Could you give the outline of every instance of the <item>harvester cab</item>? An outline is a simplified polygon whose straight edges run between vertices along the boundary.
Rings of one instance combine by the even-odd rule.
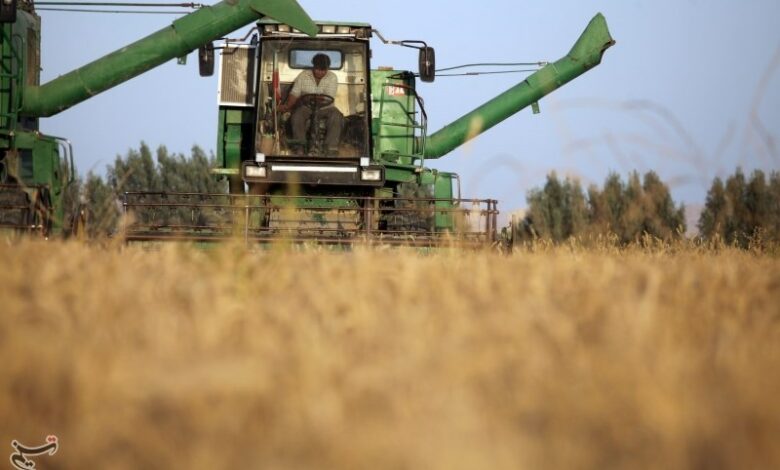
[[[258,125],[255,140],[256,151],[269,156],[305,156],[351,160],[357,162],[362,157],[369,157],[368,108],[369,96],[368,38],[371,30],[364,25],[318,25],[324,30],[316,38],[294,37],[295,33],[279,31],[279,24],[262,20],[261,26],[258,80]]]
[[[282,234],[289,238],[347,244],[358,238],[380,238],[387,243],[435,243],[446,236],[451,240],[456,233],[470,243],[491,242],[495,232],[496,202],[492,200],[460,201],[460,181],[457,174],[424,168],[424,153],[427,130],[427,114],[415,87],[416,73],[388,68],[370,69],[370,40],[375,34],[384,42],[419,49],[420,77],[426,81],[434,80],[434,50],[421,41],[387,41],[368,24],[349,22],[317,22],[318,34],[311,38],[278,21],[262,19],[250,41],[227,41],[220,48],[218,161],[222,164],[214,172],[228,177],[231,195],[240,196],[247,192],[252,208],[245,220],[256,221],[255,234],[271,238]],[[464,207],[478,215],[466,232]]]
[[[370,71],[370,42],[372,27],[364,23],[338,22],[318,22],[319,33],[313,39],[277,21],[263,19],[258,23],[257,32],[249,43],[226,42],[222,49],[219,84],[220,130],[218,146],[225,173],[230,174],[240,167],[240,174],[231,177],[231,192],[272,193],[282,186],[297,185],[296,191],[307,191],[307,186],[332,187],[331,191],[346,191],[371,196],[387,184],[384,162],[418,163],[418,176],[422,171],[422,152],[415,140],[426,133],[426,114],[416,93],[413,73],[388,70]]]

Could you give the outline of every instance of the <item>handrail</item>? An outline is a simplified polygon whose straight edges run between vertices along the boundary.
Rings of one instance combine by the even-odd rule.
[[[425,109],[423,99],[419,95],[414,87],[405,84],[395,83],[386,80],[383,84],[380,99],[378,136],[382,135],[382,126],[408,127],[414,129],[420,129],[421,153],[416,153],[417,149],[413,147],[413,153],[408,155],[403,155],[411,158],[413,162],[419,159],[419,168],[422,169],[424,165],[425,145],[427,138],[427,122],[428,118]],[[388,87],[392,87],[401,88],[408,91],[418,104],[421,115],[421,122],[419,122],[412,116],[416,113],[407,110],[403,103],[394,99],[389,101],[400,105],[411,124],[407,125],[397,123],[385,122],[382,118],[384,115],[384,104],[386,101],[386,91]],[[413,135],[413,141],[415,136]]]
[[[8,94],[8,113],[0,109],[0,116],[10,118],[9,126],[3,126],[11,130],[18,119],[18,113],[22,105],[22,100],[21,93],[14,93],[14,87],[22,88],[23,84],[25,67],[24,58],[19,52],[18,48],[14,45],[14,41],[18,40],[21,48],[24,45],[22,36],[18,34],[13,34],[9,35],[7,31],[12,25],[8,24],[4,24],[1,30],[4,39],[9,43],[12,56],[8,58],[16,60],[16,64],[13,63],[9,64],[9,69],[13,72],[2,75],[10,79]]]
[[[51,135],[46,136],[55,140],[62,147],[66,154],[67,154],[65,158],[69,160],[69,166],[68,185],[73,183],[76,177],[75,165],[73,155],[73,148],[72,144],[69,139],[62,137],[55,136]]]

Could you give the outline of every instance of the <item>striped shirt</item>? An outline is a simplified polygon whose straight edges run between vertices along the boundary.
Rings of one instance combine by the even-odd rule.
[[[304,70],[298,75],[293,84],[290,95],[297,97],[308,94],[322,94],[330,96],[335,99],[338,85],[336,74],[329,70],[326,75],[321,79],[318,85],[314,76],[311,70]]]

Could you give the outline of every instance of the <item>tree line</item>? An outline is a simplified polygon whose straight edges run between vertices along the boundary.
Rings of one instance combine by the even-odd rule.
[[[527,197],[528,210],[517,232],[521,240],[543,239],[560,242],[573,238],[584,238],[606,234],[614,235],[621,244],[630,243],[646,235],[665,240],[680,239],[686,230],[684,207],[675,205],[668,188],[652,170],[641,177],[636,171],[629,174],[627,182],[623,182],[618,174],[612,173],[606,179],[602,189],[592,184],[585,192],[578,180],[567,177],[561,181],[555,173],[549,174],[543,188],[530,190]]]
[[[770,242],[780,242],[780,172],[772,171],[768,177],[762,170],[755,170],[748,179],[740,168],[735,173],[727,178],[725,183],[719,178],[715,179],[707,195],[705,206],[698,223],[699,235],[706,239],[719,239],[730,245],[746,247],[753,243]]]
[[[573,238],[583,239],[608,236],[623,245],[635,242],[646,236],[666,241],[680,240],[686,235],[684,205],[675,203],[668,187],[654,171],[643,174],[630,172],[625,182],[617,172],[608,175],[602,186],[591,185],[585,189],[577,179],[549,174],[543,186],[527,192],[527,209],[521,220],[515,220],[511,229],[520,241],[543,240],[561,243]],[[205,193],[226,193],[226,184],[216,179],[209,171],[216,165],[214,155],[207,155],[199,146],[193,146],[190,155],[172,154],[162,145],[153,152],[143,141],[138,149],[131,149],[123,156],[117,155],[112,165],[108,165],[105,177],[91,172],[68,187],[65,196],[66,217],[73,219],[80,216],[86,220],[86,232],[89,237],[109,235],[115,231],[122,213],[122,196],[127,191],[159,191]],[[697,224],[700,239],[717,240],[740,247],[747,247],[759,240],[780,243],[780,173],[773,171],[768,175],[758,169],[748,177],[739,169],[724,180],[715,178],[707,194],[706,201]]]
[[[666,242],[682,239],[686,231],[684,206],[674,202],[668,187],[655,172],[650,171],[641,176],[636,172],[630,173],[625,183],[617,173],[609,174],[601,188],[593,184],[584,190],[578,180],[567,177],[562,180],[554,173],[549,174],[543,187],[531,190],[527,195],[528,208],[524,217],[514,223],[514,233],[521,241],[540,240],[563,242],[573,238],[584,239],[607,235],[612,236],[619,244],[628,244],[649,236]],[[697,225],[701,240],[719,240],[728,244],[745,248],[758,241],[780,243],[780,173],[774,171],[767,177],[763,171],[756,170],[747,179],[741,169],[737,169],[734,175],[728,177],[725,183],[718,177],[713,181]]]
[[[124,157],[117,155],[113,164],[107,167],[105,178],[90,171],[85,178],[79,178],[69,187],[65,199],[66,219],[75,220],[80,217],[85,224],[86,234],[91,238],[109,235],[115,231],[122,213],[122,197],[125,192],[144,191],[190,192],[201,193],[225,193],[227,184],[216,179],[209,171],[216,165],[214,155],[208,155],[197,145],[192,147],[190,155],[169,153],[165,146],[158,147],[154,156],[149,146],[142,142],[139,149],[130,149]]]

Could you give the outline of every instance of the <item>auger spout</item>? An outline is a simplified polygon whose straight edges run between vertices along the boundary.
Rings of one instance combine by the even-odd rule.
[[[599,13],[590,22],[569,53],[558,61],[547,65],[527,78],[522,82],[475,109],[429,136],[425,143],[424,155],[426,159],[435,159],[447,154],[456,148],[528,106],[537,102],[543,97],[599,64],[604,52],[615,43],[610,34],[604,16]]]
[[[270,17],[287,24],[311,36],[317,35],[317,26],[295,0],[225,0],[215,5],[202,8],[178,19],[169,26],[84,66],[40,86],[29,86],[24,89],[20,114],[31,117],[46,117],[54,115],[99,93],[133,78],[171,59],[185,55],[205,44],[222,37],[264,16]]]

